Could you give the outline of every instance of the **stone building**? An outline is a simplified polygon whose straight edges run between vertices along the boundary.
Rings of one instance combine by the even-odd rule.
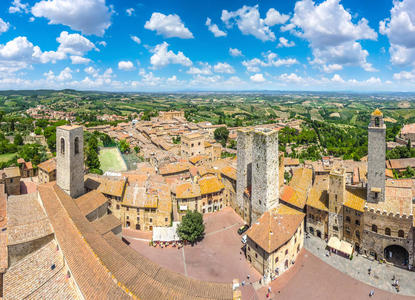
[[[21,194],[20,187],[20,183],[21,175],[19,167],[10,167],[4,169],[0,171],[0,184],[4,184],[7,195],[19,195]]]
[[[185,118],[184,111],[160,111],[159,114],[158,118],[161,120],[172,120],[175,118]]]
[[[181,156],[185,158],[194,157],[192,156],[200,155],[204,155],[205,153],[205,140],[204,136],[199,133],[189,133],[191,134],[186,134],[181,137]]]
[[[334,169],[330,172],[329,179],[329,187],[328,191],[329,201],[328,235],[329,239],[334,236],[341,240],[343,237],[343,204],[345,200],[345,171],[343,167],[338,169]]]
[[[328,205],[328,186],[329,180],[328,176],[324,175],[319,175],[315,177],[314,184],[311,188],[308,195],[306,205],[306,214],[307,212],[306,221],[306,229],[309,233],[318,237],[322,239],[328,240],[328,220],[329,216]]]
[[[53,181],[56,181],[56,158],[52,158],[48,160],[39,164],[38,167],[38,179],[39,183],[45,183]]]
[[[247,259],[257,271],[264,276],[265,283],[279,276],[291,267],[295,262],[296,258],[303,246],[304,238],[304,214],[285,205],[281,205],[264,213],[252,226],[247,232],[247,238],[246,253]]]
[[[19,165],[20,171],[22,178],[26,178],[35,176],[36,175],[35,172],[36,171],[33,166],[31,162],[26,162],[23,158],[19,158],[17,161],[17,162]]]
[[[66,125],[66,126],[57,127],[56,137],[57,145],[56,157],[57,163],[57,183],[65,192],[69,193],[71,197],[76,198],[84,193],[84,183],[83,172],[84,168],[83,133],[83,126],[70,126]]]

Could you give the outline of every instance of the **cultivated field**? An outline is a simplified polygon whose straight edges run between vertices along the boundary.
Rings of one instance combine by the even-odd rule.
[[[118,172],[127,170],[127,167],[118,148],[114,147],[110,147],[108,148],[100,148],[99,154],[99,158],[101,165],[101,169],[104,173],[107,171]]]

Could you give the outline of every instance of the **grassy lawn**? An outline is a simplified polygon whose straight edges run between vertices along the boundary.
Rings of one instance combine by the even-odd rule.
[[[9,153],[5,154],[1,154],[0,157],[0,162],[6,162],[14,158],[17,154],[15,153]]]
[[[127,166],[122,158],[121,154],[117,148],[113,147],[108,147],[110,148],[101,148],[99,154],[99,158],[101,165],[101,169],[103,172],[110,171],[116,172],[125,171],[127,170]]]

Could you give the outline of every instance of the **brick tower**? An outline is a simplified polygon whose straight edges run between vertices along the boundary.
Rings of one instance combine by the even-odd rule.
[[[376,109],[372,114],[370,123],[368,129],[368,162],[367,185],[367,202],[374,203],[383,202],[385,199],[385,170],[386,148],[386,127],[384,123],[383,116],[380,110]]]
[[[266,211],[277,206],[279,202],[279,166],[278,143],[278,131],[269,129],[256,129],[253,133],[252,162],[252,182],[251,203],[252,207],[251,216],[251,223],[255,222]]]
[[[80,126],[70,126],[67,125],[63,126],[57,127],[56,136],[57,154],[56,152],[57,168],[57,183],[60,188],[72,197],[76,198],[84,193],[84,164],[83,141],[83,128]]]

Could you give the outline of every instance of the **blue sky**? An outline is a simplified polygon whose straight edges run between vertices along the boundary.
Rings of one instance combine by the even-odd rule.
[[[86,90],[135,91],[220,90],[343,90],[366,91],[415,91],[415,0],[389,1],[384,0],[348,1],[329,0],[323,1],[303,0],[295,1],[170,1],[60,0],[1,0],[0,8],[0,89],[71,88]]]

